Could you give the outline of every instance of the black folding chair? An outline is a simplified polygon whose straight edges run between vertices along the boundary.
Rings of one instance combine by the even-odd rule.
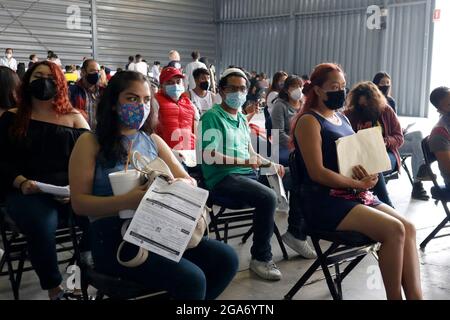
[[[81,273],[80,275],[82,296],[84,300],[90,300],[88,289],[91,286],[96,289],[95,300],[103,300],[105,297],[112,300],[156,299],[157,300],[168,299],[170,295],[165,291],[158,291],[150,290],[138,283],[122,279],[123,278],[103,274],[95,270],[95,267],[82,259],[79,243],[80,237],[79,233],[77,232],[79,229],[75,221],[75,214],[72,212],[69,218],[69,223],[74,251],[74,255],[76,263]]]
[[[0,229],[1,237],[4,249],[4,253],[0,261],[0,276],[9,276],[9,279],[13,294],[15,300],[19,300],[19,292],[23,273],[34,269],[31,265],[26,265],[28,255],[27,250],[27,239],[19,230],[7,213],[5,206],[0,203]],[[67,252],[72,253],[73,249],[72,242],[72,237],[70,229],[65,221],[59,221],[60,225],[55,234],[57,248],[56,249],[57,253]],[[61,258],[57,263],[70,265],[74,263],[75,259],[72,255],[70,258]],[[76,230],[76,234],[80,234],[79,230]],[[6,265],[7,271],[3,270]]]
[[[323,273],[330,292],[334,300],[343,300],[342,286],[342,282],[350,273],[364,258],[367,254],[371,253],[377,258],[376,252],[379,248],[379,244],[362,234],[355,232],[340,231],[330,232],[310,229],[306,224],[306,233],[311,239],[318,258],[313,263],[284,297],[285,300],[291,300],[297,292],[301,289],[317,270],[321,267]],[[293,151],[290,156],[290,168],[293,179],[293,190],[291,190],[292,203],[295,203],[295,209],[300,211],[300,215],[304,214],[308,206],[304,205],[310,200],[305,198],[305,193],[303,187],[300,183],[301,179],[301,168],[300,155]],[[320,241],[326,241],[330,243],[329,247],[325,251],[320,247]],[[330,272],[329,267],[334,267],[335,271],[334,276]],[[348,262],[346,266],[341,272],[341,265]]]
[[[400,155],[401,163],[402,168],[403,168],[406,173],[411,184],[412,185],[414,185],[414,182],[413,177],[406,162],[407,162],[408,159],[412,157],[412,154],[402,154],[404,155]]]
[[[231,239],[242,237],[242,243],[245,243],[253,233],[253,216],[256,209],[250,207],[245,203],[238,200],[216,195],[210,192],[207,205],[211,210],[209,213],[210,219],[209,228],[209,232],[214,233],[216,240],[226,243]],[[197,180],[199,187],[206,188],[205,185],[200,165],[198,165],[194,168],[189,168],[189,175]],[[280,234],[279,230],[276,224],[274,222],[274,232],[280,246],[284,259],[288,261],[288,255]],[[230,235],[230,230],[241,230],[234,233]]]
[[[442,221],[426,238],[420,245],[420,248],[423,250],[431,240],[448,236],[450,236],[450,233],[438,235],[438,234],[442,229],[450,227],[450,212],[447,204],[450,200],[450,190],[445,187],[447,186],[440,186],[437,181],[437,176],[433,172],[431,166],[437,159],[431,151],[429,147],[428,141],[429,137],[422,140],[422,149],[424,157],[426,167],[429,172],[429,174],[432,178],[433,185],[435,185],[431,188],[431,192],[432,198],[435,200],[436,206],[440,201],[445,211],[446,217]]]
[[[210,212],[210,218],[209,231],[215,234],[217,240],[227,243],[229,239],[242,237],[242,243],[246,243],[246,242],[253,232],[253,216],[255,212],[255,209],[250,207],[243,202],[215,195],[210,193],[207,205],[212,209]],[[288,260],[288,255],[278,228],[274,221],[274,233],[281,248],[284,260]],[[230,230],[239,230],[243,231],[234,233],[231,235],[229,234]],[[215,206],[219,208],[217,211],[213,211]]]

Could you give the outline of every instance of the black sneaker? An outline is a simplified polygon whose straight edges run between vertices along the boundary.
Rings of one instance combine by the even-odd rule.
[[[417,182],[415,183],[414,183],[412,192],[411,196],[412,198],[417,200],[428,201],[430,198],[427,193],[423,186],[422,182]]]
[[[418,173],[416,179],[419,181],[432,181],[433,178],[436,179],[436,175],[435,175],[430,172],[429,171],[427,166],[425,165],[421,165],[418,171]]]

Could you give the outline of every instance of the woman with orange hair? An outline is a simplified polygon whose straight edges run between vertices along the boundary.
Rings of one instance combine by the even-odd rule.
[[[20,230],[27,238],[29,258],[39,278],[42,289],[48,291],[49,299],[59,299],[63,297],[62,278],[58,268],[55,235],[59,216],[69,213],[68,199],[57,199],[51,195],[42,193],[36,183],[37,181],[60,186],[68,186],[68,162],[73,147],[77,139],[89,126],[80,113],[71,107],[68,96],[68,90],[64,75],[58,66],[50,62],[44,61],[35,64],[26,72],[18,96],[18,107],[5,112],[0,118],[0,148],[2,155],[0,162],[0,187],[5,200],[7,211]]]
[[[415,234],[415,227],[392,208],[378,201],[368,190],[373,188],[378,180],[378,175],[369,175],[362,166],[354,167],[352,178],[341,175],[338,169],[336,142],[339,138],[355,134],[347,118],[337,111],[344,106],[346,95],[346,82],[343,70],[337,64],[321,64],[314,69],[309,83],[304,86],[303,92],[306,97],[306,102],[301,113],[293,121],[293,127],[291,131],[300,170],[299,179],[302,185],[300,201],[308,228],[325,231],[353,231],[361,233],[382,244],[379,253],[379,263],[388,299],[402,299],[402,287],[407,299],[422,299],[420,273]]]

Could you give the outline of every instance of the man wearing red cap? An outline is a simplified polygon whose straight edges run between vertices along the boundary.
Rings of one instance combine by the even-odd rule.
[[[158,124],[156,132],[172,149],[179,150],[195,150],[195,133],[196,128],[195,119],[195,108],[185,91],[183,83],[184,76],[178,68],[168,67],[163,69],[160,75],[160,91],[155,95],[158,106]]]

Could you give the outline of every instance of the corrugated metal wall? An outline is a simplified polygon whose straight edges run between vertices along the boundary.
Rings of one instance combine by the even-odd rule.
[[[393,75],[393,95],[397,98],[400,115],[417,116],[426,116],[428,107],[427,98],[429,87],[430,54],[432,37],[432,12],[435,1],[390,0],[285,0],[280,1],[250,0],[223,0],[218,2],[219,42],[221,46],[219,52],[220,70],[231,64],[243,66],[248,69],[266,72],[270,75],[279,70],[300,74],[310,73],[313,67],[321,62],[330,61],[340,63],[345,69],[349,86],[363,80],[370,80],[378,70],[385,70]],[[367,7],[375,4],[388,7],[387,28],[384,30],[368,30],[367,25]]]
[[[143,1],[107,0],[75,0],[71,1],[51,0],[0,0],[0,56],[5,47],[15,48],[15,56],[19,62],[28,62],[28,56],[35,52],[41,59],[46,58],[48,50],[52,50],[59,55],[63,64],[79,64],[84,56],[96,56],[100,63],[112,68],[124,67],[129,55],[142,54],[151,65],[154,60],[158,60],[165,65],[168,61],[168,52],[172,49],[179,50],[184,64],[191,61],[190,53],[197,49],[213,63],[216,59],[216,27],[214,19],[214,0],[147,0]],[[73,12],[71,5],[80,9],[80,29],[70,29],[67,24],[72,25]]]
[[[48,0],[0,0],[0,55],[3,55],[4,48],[11,47],[15,49],[15,56],[18,62],[28,62],[28,58],[31,53],[36,53],[42,59],[47,57],[47,50],[53,50],[61,59],[63,64],[79,63],[82,56],[90,56],[92,51],[91,30],[91,5],[89,0],[74,0],[70,1]],[[79,7],[80,30],[72,17]]]
[[[97,6],[97,19],[98,59],[103,63],[116,67],[123,67],[127,62],[127,56],[139,53],[151,64],[157,59],[163,64],[168,63],[168,52],[173,49],[179,50],[184,64],[192,60],[190,55],[193,50],[199,50],[202,56],[208,57],[211,61],[215,61],[216,35],[213,0],[181,0],[147,1],[103,0],[96,0]]]

